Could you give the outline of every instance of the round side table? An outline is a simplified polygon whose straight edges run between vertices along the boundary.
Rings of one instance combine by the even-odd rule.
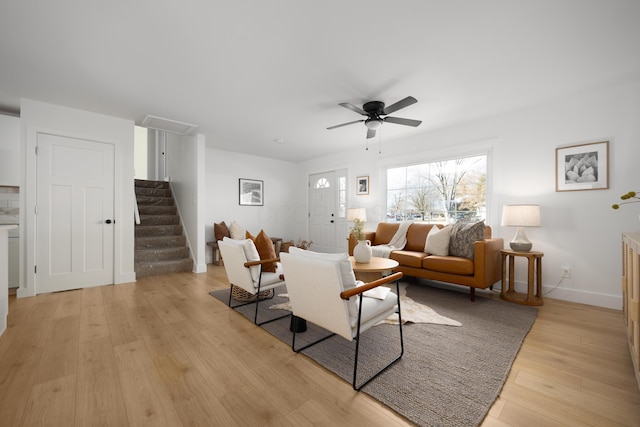
[[[354,256],[349,256],[356,279],[367,283],[381,278],[384,272],[398,267],[399,263],[396,261],[391,259],[379,257],[372,257],[369,263],[356,263]]]
[[[501,298],[504,300],[525,305],[536,306],[543,305],[542,288],[542,271],[541,260],[544,254],[538,251],[520,252],[505,249],[500,251],[502,258],[502,281]],[[522,293],[516,292],[514,288],[514,263],[515,257],[523,257],[527,258],[528,264],[528,293]],[[508,272],[508,283],[507,280],[507,270]],[[508,262],[508,270],[507,267],[507,260]]]

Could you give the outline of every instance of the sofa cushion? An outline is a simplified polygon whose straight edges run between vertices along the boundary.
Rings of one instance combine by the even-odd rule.
[[[432,271],[451,274],[471,276],[474,274],[474,261],[468,258],[451,256],[443,256],[429,255],[422,260],[422,267]]]
[[[449,255],[463,257],[473,259],[475,247],[474,242],[481,240],[483,240],[485,233],[485,225],[483,220],[475,223],[463,223],[459,222],[454,224],[450,238]]]
[[[391,252],[390,259],[397,261],[400,265],[405,266],[417,268],[422,268],[423,260],[427,255],[421,251],[396,250]]]
[[[441,256],[447,256],[449,253],[449,249],[450,237],[452,229],[452,225],[448,225],[442,228],[436,227],[432,227],[427,236],[424,249],[425,253]]]
[[[371,245],[380,245],[389,243],[398,229],[400,224],[398,223],[390,223],[380,222],[377,227],[374,240]]]
[[[409,227],[407,231],[407,243],[404,248],[405,250],[423,252],[427,236],[429,232],[432,228],[437,226],[433,224],[421,223],[412,223]]]

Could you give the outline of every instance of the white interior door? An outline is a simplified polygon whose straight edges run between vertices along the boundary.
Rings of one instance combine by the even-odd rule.
[[[114,282],[113,260],[114,256],[114,145],[110,144],[55,135],[38,134],[37,197],[36,294],[110,284]]]
[[[309,207],[310,211],[309,226],[309,236],[312,243],[312,250],[319,252],[331,253],[336,251],[336,223],[337,219],[336,204],[337,194],[335,172],[327,172],[310,176]]]

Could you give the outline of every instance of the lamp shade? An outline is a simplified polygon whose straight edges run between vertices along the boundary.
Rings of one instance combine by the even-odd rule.
[[[530,227],[541,226],[540,205],[524,204],[519,205],[504,205],[502,213],[501,224],[502,226],[521,227]]]
[[[364,208],[350,208],[348,209],[347,210],[347,215],[346,220],[352,222],[356,220],[358,220],[362,222],[366,222],[367,218],[366,217],[366,209]]]

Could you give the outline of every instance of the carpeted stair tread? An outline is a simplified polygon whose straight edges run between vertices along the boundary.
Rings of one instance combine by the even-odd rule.
[[[170,188],[169,183],[164,181],[160,181],[144,180],[136,179],[134,182],[135,187],[154,188],[159,188],[166,189]]]
[[[166,198],[169,197],[173,197],[170,189],[147,188],[141,187],[136,187],[135,192],[137,196],[150,197],[162,197]]]
[[[167,236],[182,235],[183,230],[181,225],[140,225],[135,227],[135,236],[138,237]]]
[[[186,238],[183,234],[179,236],[162,236],[140,237],[135,239],[135,249],[148,249],[165,247],[186,246]]]
[[[140,215],[140,222],[141,222],[140,226],[155,225],[178,225],[180,221],[178,215]]]
[[[187,259],[161,261],[146,261],[136,262],[134,265],[134,269],[136,273],[136,277],[142,277],[180,272],[192,271],[193,267],[193,261],[187,258]]]
[[[173,198],[161,197],[153,197],[137,196],[137,202],[139,206],[146,206],[150,205],[155,206],[173,206],[174,202]]]
[[[177,209],[175,205],[164,206],[160,205],[161,206],[151,205],[139,205],[138,208],[140,215],[177,215]]]
[[[141,249],[135,250],[135,262],[163,261],[172,260],[177,260],[189,258],[189,249],[186,247],[161,247],[163,248]]]

